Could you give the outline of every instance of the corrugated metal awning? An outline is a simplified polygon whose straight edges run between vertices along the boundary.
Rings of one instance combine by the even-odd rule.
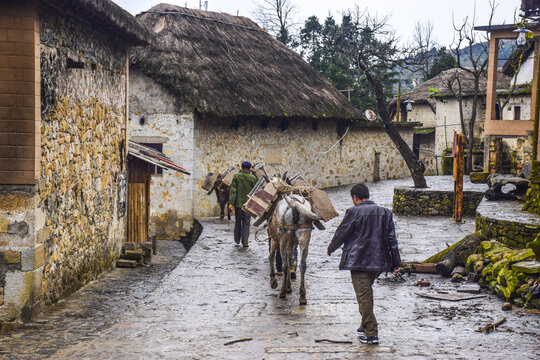
[[[137,143],[133,141],[129,140],[128,145],[128,154],[151,164],[159,167],[176,171],[183,173],[187,175],[191,175],[191,173],[185,169],[173,163],[172,160],[162,153],[150,147]]]

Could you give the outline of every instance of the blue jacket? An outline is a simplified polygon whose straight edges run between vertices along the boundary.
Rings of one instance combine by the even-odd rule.
[[[339,266],[340,270],[365,271],[391,271],[395,268],[401,266],[401,261],[395,234],[395,228],[391,211],[368,200],[350,208],[346,212],[344,217],[328,247],[329,253],[333,252],[343,245],[342,259]]]

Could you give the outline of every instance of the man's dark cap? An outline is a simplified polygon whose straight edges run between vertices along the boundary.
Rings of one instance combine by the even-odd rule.
[[[252,167],[250,166],[252,166],[250,162],[246,161],[244,161],[244,163],[243,161],[241,165],[243,169],[244,168],[248,168],[248,169]]]

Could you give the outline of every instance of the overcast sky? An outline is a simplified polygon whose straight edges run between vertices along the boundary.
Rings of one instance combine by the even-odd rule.
[[[459,22],[468,15],[472,16],[476,2],[477,25],[487,25],[489,10],[489,0],[359,0],[355,1],[347,0],[290,0],[298,6],[294,17],[297,22],[302,23],[311,15],[317,15],[321,22],[330,13],[337,19],[341,18],[341,13],[357,4],[362,8],[368,8],[370,12],[382,15],[391,15],[390,23],[402,40],[406,41],[410,39],[416,22],[430,20],[434,25],[434,36],[441,45],[449,45],[452,41],[453,30],[452,23],[452,16]],[[254,0],[208,0],[208,11],[224,12],[253,18]],[[134,15],[146,10],[152,6],[162,2],[193,8],[199,8],[199,0],[112,0]],[[521,0],[494,0],[498,3],[493,24],[513,23],[514,11],[520,6]]]

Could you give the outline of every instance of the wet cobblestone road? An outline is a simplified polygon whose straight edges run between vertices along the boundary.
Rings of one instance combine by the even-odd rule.
[[[278,299],[278,290],[272,290],[269,285],[266,242],[255,241],[252,234],[248,250],[235,246],[232,237],[233,222],[203,218],[204,230],[198,242],[181,261],[182,251],[176,242],[162,245],[162,253],[151,267],[133,270],[117,269],[56,306],[42,320],[0,337],[0,354],[6,359],[343,359],[536,359],[540,345],[540,315],[516,308],[508,312],[501,311],[502,301],[495,296],[458,302],[432,300],[418,297],[414,292],[454,291],[457,286],[435,275],[405,277],[407,282],[400,284],[382,274],[375,286],[375,312],[379,323],[380,346],[369,346],[359,343],[355,331],[360,321],[349,272],[338,272],[339,252],[331,257],[326,256],[326,247],[341,217],[326,224],[327,231],[314,231],[311,242],[306,281],[308,305],[299,307],[297,283],[293,283],[293,293],[285,300]],[[422,260],[474,231],[474,219],[466,218],[462,224],[456,224],[449,218],[396,217],[396,227],[403,260]],[[373,201],[391,208],[393,186],[412,184],[410,178],[369,184]],[[327,191],[341,215],[350,204],[349,187],[340,187]],[[491,334],[476,333],[476,329],[498,320],[506,316],[508,321]],[[430,177],[427,182],[432,186],[451,182],[450,178]],[[421,278],[429,280],[432,286],[420,289],[412,284]],[[314,342],[320,339],[352,342],[339,344]],[[252,339],[228,345],[224,344],[238,339]]]

